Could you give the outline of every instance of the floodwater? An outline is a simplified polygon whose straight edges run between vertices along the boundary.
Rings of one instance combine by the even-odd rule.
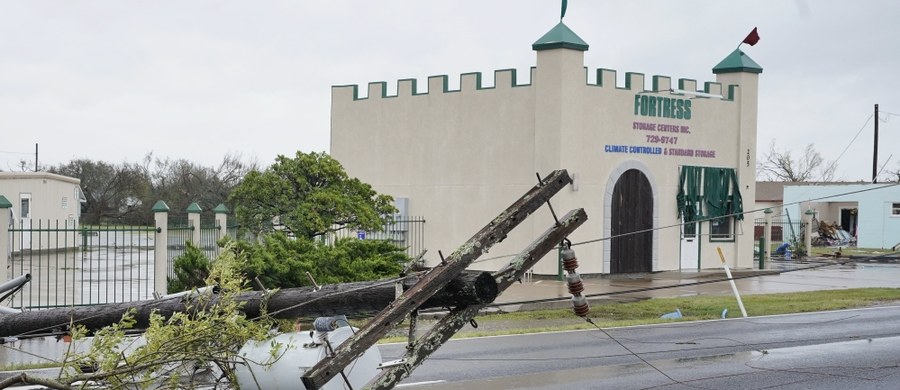
[[[3,304],[13,307],[49,307],[121,302],[148,299],[152,296],[154,269],[154,251],[145,247],[92,247],[90,250],[75,249],[62,251],[46,251],[12,255],[10,271],[12,277],[31,273],[32,280],[10,301]]]
[[[30,273],[33,279],[12,300],[4,301],[3,305],[18,308],[39,308],[124,302],[151,299],[153,291],[156,231],[142,228],[116,230],[85,230],[86,234],[74,230],[56,235],[32,234],[29,245],[20,237],[13,239],[13,252],[10,259],[10,276],[14,277]],[[169,262],[169,276],[173,275],[171,261],[183,252],[185,235],[169,231],[166,257]],[[214,242],[218,235],[217,229],[201,229],[201,247],[209,258],[217,257],[218,249]],[[20,251],[21,246],[36,248],[31,251]],[[45,249],[58,247],[66,249]]]

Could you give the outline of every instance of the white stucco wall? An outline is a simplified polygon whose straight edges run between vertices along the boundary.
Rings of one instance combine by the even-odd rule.
[[[697,81],[684,79],[674,83],[667,77],[646,78],[636,73],[626,74],[627,86],[616,85],[616,71],[599,69],[596,83],[588,84],[582,51],[561,48],[539,51],[529,85],[515,79],[513,71],[495,71],[495,87],[480,88],[478,74],[462,74],[459,91],[446,91],[446,76],[429,77],[427,93],[415,94],[414,80],[399,80],[397,96],[385,96],[385,83],[370,83],[367,98],[359,99],[356,86],[333,87],[331,153],[354,176],[373,185],[376,190],[393,196],[409,198],[410,215],[423,215],[427,220],[425,238],[433,265],[438,248],[448,254],[536,183],[535,171],[544,175],[561,167],[575,175],[575,183],[551,200],[558,215],[577,207],[585,208],[590,220],[570,237],[575,242],[608,237],[611,188],[622,173],[631,168],[644,172],[653,190],[653,227],[662,229],[654,232],[653,271],[679,269],[680,230],[670,227],[679,223],[675,201],[681,165],[736,168],[745,211],[754,208],[756,139],[757,73],[720,74],[717,80],[698,88]],[[752,267],[753,215],[737,223],[734,242],[710,242],[707,235],[701,239],[701,266],[708,269],[721,266],[714,247],[722,247],[731,266]],[[548,211],[541,209],[487,256],[515,254],[553,223]],[[691,107],[691,119],[635,114],[635,104],[644,96],[677,99]],[[610,269],[608,240],[576,247],[583,273],[608,273]],[[725,98],[698,98],[668,93],[669,88],[724,94]],[[556,274],[555,252],[534,269],[537,274]],[[509,258],[477,262],[475,269],[498,269]],[[651,153],[612,152],[606,146],[646,147]],[[694,156],[672,155],[671,148],[690,151]],[[656,130],[637,130],[637,123],[656,126]],[[659,131],[665,126],[674,126],[675,131]],[[700,233],[708,234],[708,224],[704,223]]]

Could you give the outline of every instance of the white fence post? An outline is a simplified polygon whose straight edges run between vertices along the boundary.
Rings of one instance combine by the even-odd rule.
[[[10,236],[9,232],[10,218],[9,210],[12,206],[8,199],[2,195],[0,195],[0,283],[7,281],[9,276],[7,272],[7,268],[9,263],[10,245]]]
[[[215,218],[215,223],[217,228],[219,232],[218,237],[219,239],[223,238],[227,236],[227,214],[229,210],[222,202],[214,208]]]
[[[201,234],[200,215],[202,210],[198,203],[194,202],[189,205],[187,209],[188,217],[188,224],[191,228],[191,243],[197,246],[201,246]]]
[[[764,212],[765,219],[764,234],[764,249],[765,263],[768,264],[771,262],[772,228],[772,217],[773,211],[768,208]]]
[[[804,213],[806,225],[805,228],[805,232],[804,243],[807,257],[812,257],[812,240],[811,236],[812,232],[812,224],[814,213],[810,208]]]
[[[156,229],[156,233],[154,251],[154,293],[161,295],[167,294],[168,258],[168,214],[169,208],[165,202],[160,199],[153,207]]]

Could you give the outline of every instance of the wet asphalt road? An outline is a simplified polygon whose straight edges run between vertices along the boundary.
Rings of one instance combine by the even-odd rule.
[[[598,330],[497,337],[452,341],[446,344],[401,384],[402,388],[443,389],[637,389],[650,388],[673,389],[900,389],[900,306],[840,311],[620,328],[608,331],[623,347]],[[399,358],[403,345],[380,346],[384,360]],[[656,367],[658,371],[634,356],[629,349]]]

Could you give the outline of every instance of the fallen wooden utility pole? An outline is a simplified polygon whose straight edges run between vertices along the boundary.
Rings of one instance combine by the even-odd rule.
[[[429,356],[467,324],[485,307],[486,303],[455,307],[425,334],[408,347],[405,354],[382,371],[366,388],[384,390],[393,388],[403,379],[409,376],[414,368],[418,367]],[[588,219],[583,209],[576,209],[565,215],[558,225],[554,225],[534,241],[505,267],[493,274],[497,282],[500,293],[522,277],[526,271],[533,267],[539,260]]]
[[[309,287],[282,289],[267,294],[261,291],[239,293],[236,299],[244,303],[242,309],[248,317],[254,318],[260,316],[262,306],[275,318],[309,318],[342,314],[355,315],[370,315],[383,309],[392,303],[396,297],[395,280],[326,285],[317,290]],[[0,337],[17,337],[62,332],[71,323],[79,324],[90,330],[95,330],[117,323],[128,310],[135,310],[135,330],[148,327],[150,314],[155,312],[167,318],[177,312],[197,310],[190,297],[175,297],[164,299],[68,308],[59,308],[11,314],[0,314]],[[493,301],[497,295],[497,284],[488,272],[467,272],[456,277],[440,291],[422,305],[423,308],[454,307],[463,304],[487,303]],[[403,279],[404,289],[409,289],[417,283],[421,275],[413,274]]]
[[[441,289],[480,256],[501,240],[525,219],[548,201],[554,195],[572,181],[565,170],[557,170],[549,175],[495,218],[447,258],[444,262],[427,273],[419,282],[396,299],[393,304],[376,315],[373,319],[335,349],[332,355],[323,359],[305,373],[302,379],[307,389],[318,389],[322,387],[367,350],[404,318]]]

